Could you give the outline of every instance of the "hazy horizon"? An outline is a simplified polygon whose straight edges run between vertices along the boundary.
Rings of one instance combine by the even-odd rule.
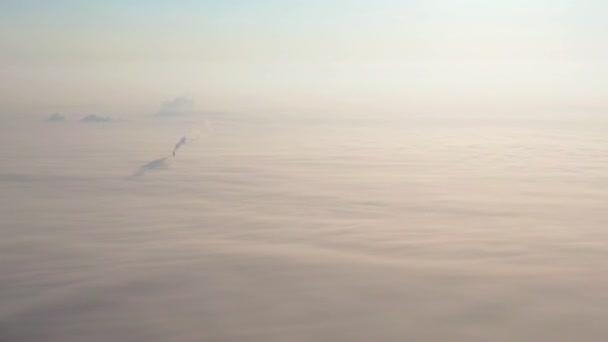
[[[344,1],[340,0],[296,2],[270,0],[250,1],[178,1],[170,4],[156,1],[140,4],[116,1],[31,1],[3,1],[0,6],[3,19],[0,23],[0,69],[4,70],[0,84],[0,116],[43,116],[55,113],[93,113],[112,116],[155,113],[161,104],[176,97],[190,97],[203,111],[271,114],[276,115],[311,115],[321,112],[329,116],[406,116],[412,113],[447,112],[484,114],[518,112],[550,114],[577,111],[607,113],[606,99],[608,50],[602,40],[608,28],[604,18],[608,5],[603,1],[546,0],[533,2],[521,1]]]

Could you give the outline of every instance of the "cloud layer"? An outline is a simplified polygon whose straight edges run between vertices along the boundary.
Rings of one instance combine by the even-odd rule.
[[[163,158],[192,125],[178,121],[174,124],[104,125],[99,129],[73,125],[0,126],[0,231],[0,341],[38,342],[43,341],[139,341],[347,341],[351,342],[426,341],[475,342],[603,341],[608,334],[604,271],[608,247],[605,242],[607,151],[605,126],[555,124],[507,125],[471,122],[457,125],[433,122],[408,125],[335,125],[233,123],[219,125],[204,144],[188,143],[189,158]],[[143,179],[129,179],[128,174],[145,175]]]

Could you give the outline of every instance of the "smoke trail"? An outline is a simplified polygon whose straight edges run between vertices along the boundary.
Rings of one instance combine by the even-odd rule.
[[[129,177],[141,177],[145,175],[148,171],[155,170],[166,169],[168,166],[168,161],[166,156],[162,158],[158,159],[147,163],[142,166],[133,174]],[[187,140],[186,136],[183,136],[175,146],[173,152],[173,156],[175,156],[177,151],[182,145],[186,144]],[[200,133],[199,131],[198,135],[195,135],[195,141]]]
[[[147,171],[154,170],[163,169],[167,167],[166,157],[160,159],[154,160],[145,164],[138,169],[132,176],[133,177],[140,177],[144,175]]]
[[[175,156],[175,154],[180,147],[185,144],[186,144],[186,136],[183,136],[180,141],[176,144],[174,149],[173,152],[173,156]]]

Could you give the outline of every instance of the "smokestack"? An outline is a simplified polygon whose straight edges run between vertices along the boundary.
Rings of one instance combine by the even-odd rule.
[[[180,141],[176,144],[174,149],[173,151],[173,155],[174,157],[177,151],[182,145],[186,144],[186,136],[183,136]]]

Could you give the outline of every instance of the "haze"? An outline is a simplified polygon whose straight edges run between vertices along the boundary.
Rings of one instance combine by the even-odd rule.
[[[401,116],[422,111],[441,112],[451,111],[508,112],[512,109],[540,112],[554,111],[560,107],[596,109],[606,109],[605,96],[608,49],[603,42],[607,27],[604,17],[608,7],[604,1],[466,1],[248,1],[125,2],[117,1],[2,1],[0,66],[3,71],[0,98],[3,114],[38,115],[43,112],[96,111],[117,115],[142,114],[155,109],[159,102],[174,96],[188,96],[204,104],[206,110],[309,115],[322,111],[324,115],[363,116],[386,114]]]
[[[608,133],[607,4],[602,1],[545,0],[533,1],[331,1],[0,1],[0,342],[159,341],[396,341],[604,341],[608,333],[608,263]]]

